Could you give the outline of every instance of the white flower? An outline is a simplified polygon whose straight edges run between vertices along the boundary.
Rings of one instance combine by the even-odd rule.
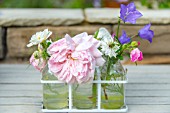
[[[104,28],[100,28],[98,34],[97,38],[101,40],[101,46],[100,44],[101,50],[101,51],[104,55],[108,56],[107,55],[110,57],[114,56],[115,58],[117,54],[116,52],[120,47],[117,42],[114,41],[114,40],[108,31]]]
[[[101,50],[104,55],[108,55],[110,57],[114,56],[116,58],[117,53],[115,52],[121,47],[119,47],[117,42],[107,42],[101,41]]]
[[[32,36],[30,41],[29,42],[31,43],[27,44],[27,47],[31,47],[31,46],[40,44],[40,43],[48,38],[52,33],[51,31],[48,31],[48,29],[44,29],[46,30],[38,32]]]
[[[113,39],[109,32],[108,32],[106,28],[100,28],[97,36],[98,39],[103,41],[107,40],[108,41],[112,41],[113,43]]]

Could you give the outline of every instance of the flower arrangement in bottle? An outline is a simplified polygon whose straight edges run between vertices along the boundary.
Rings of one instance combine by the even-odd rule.
[[[89,94],[82,96],[86,97],[84,98],[77,93],[73,93],[73,106],[80,108],[90,109],[95,108],[96,104],[96,86],[90,84],[88,88],[83,89],[82,85],[92,83],[95,77],[95,70],[98,65],[101,74],[100,79],[108,81],[124,80],[126,72],[121,65],[120,60],[123,60],[124,55],[128,55],[133,63],[135,62],[143,60],[143,53],[137,48],[140,46],[140,42],[136,41],[132,41],[138,38],[145,39],[152,43],[152,39],[154,35],[154,31],[150,30],[151,25],[150,23],[146,25],[142,28],[136,34],[132,36],[128,36],[126,32],[122,29],[122,35],[119,37],[118,35],[120,31],[119,29],[121,22],[135,24],[137,19],[143,15],[136,9],[135,4],[132,2],[127,5],[121,4],[120,13],[120,17],[118,17],[118,25],[116,33],[111,35],[105,28],[101,28],[93,35],[89,35],[85,32],[79,34],[73,37],[72,37],[67,34],[63,38],[53,42],[47,38],[53,33],[47,29],[43,31],[39,32],[32,36],[30,42],[26,47],[30,47],[34,45],[38,45],[38,49],[32,55],[30,59],[30,63],[37,69],[42,72],[46,65],[50,73],[58,80],[64,83],[69,84],[75,84],[77,85],[73,88],[75,91],[84,92],[84,94],[88,91],[84,89],[92,89],[88,90]],[[101,107],[104,109],[114,109],[121,108],[124,104],[124,84],[113,83],[111,84],[105,83],[101,84],[102,88]],[[79,90],[78,87],[81,87],[83,90]],[[80,97],[84,99],[82,99],[75,97]]]

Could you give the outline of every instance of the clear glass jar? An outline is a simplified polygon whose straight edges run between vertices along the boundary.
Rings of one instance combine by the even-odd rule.
[[[72,88],[73,94],[72,92],[73,96],[73,107],[77,108],[78,109],[92,109],[96,107],[96,102],[97,94],[96,90],[97,92],[96,84],[91,83],[87,83],[85,84],[74,84],[72,85],[73,87],[72,86],[73,90]]]
[[[47,83],[43,84],[43,105],[45,109],[60,109],[67,108],[68,106],[68,85],[67,85],[64,83]],[[47,66],[43,69],[42,74],[42,80],[57,80],[57,77],[56,77],[52,74],[48,68],[48,65],[45,65]]]
[[[73,84],[72,86],[73,102],[73,107],[77,108],[78,109],[91,109],[96,108],[97,100],[96,102],[97,98],[97,84],[95,83],[86,83],[82,84]],[[95,71],[94,80],[98,79],[97,78],[97,71]]]
[[[124,84],[120,83],[105,83],[101,84],[101,108],[104,109],[119,109],[124,106],[125,102],[124,88]],[[101,79],[104,80],[110,81],[115,80],[113,81],[121,80],[125,80],[125,74],[126,74],[124,69],[120,61],[118,59],[116,62],[107,64],[108,63],[106,60],[106,65],[101,68],[100,67],[101,73]]]

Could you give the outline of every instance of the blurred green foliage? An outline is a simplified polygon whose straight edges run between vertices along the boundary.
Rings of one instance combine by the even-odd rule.
[[[0,7],[7,8],[51,8],[55,7],[53,3],[53,0],[1,0],[1,2]]]
[[[170,0],[164,0],[164,2],[160,2],[159,4],[159,8],[170,8]]]
[[[93,0],[62,0],[63,2],[63,6],[61,7],[66,8],[82,8],[93,7]]]
[[[165,8],[170,8],[170,0],[140,0],[140,1],[142,5],[148,7],[146,8],[152,9],[153,7],[153,2],[157,2],[158,4],[158,8],[164,9]]]
[[[93,0],[0,0],[0,7],[3,8],[82,8],[93,7]]]

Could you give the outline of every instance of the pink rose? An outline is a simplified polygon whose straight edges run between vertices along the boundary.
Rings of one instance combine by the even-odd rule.
[[[46,61],[41,58],[36,59],[35,56],[37,53],[38,55],[38,51],[35,51],[32,55],[30,59],[30,64],[34,67],[41,72],[44,68],[46,64]]]
[[[91,35],[86,34],[88,33],[81,33],[72,38],[67,34],[66,33],[65,38],[61,39],[56,42],[52,43],[47,50],[47,51],[51,56],[48,62],[48,64],[50,71],[54,73],[54,75],[60,80],[69,83],[85,83],[89,81],[93,80],[94,76],[95,66],[102,66],[104,63],[105,62],[103,58],[102,57],[102,53],[97,49],[99,46],[99,42]]]
[[[143,60],[143,55],[141,51],[137,48],[133,50],[132,50],[130,54],[131,60],[133,62],[139,61]]]

